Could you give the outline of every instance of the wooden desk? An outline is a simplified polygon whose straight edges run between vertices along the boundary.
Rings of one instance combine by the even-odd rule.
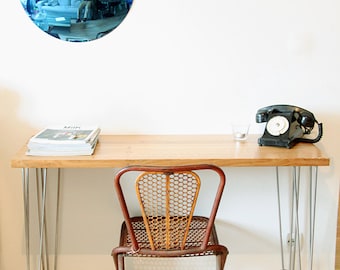
[[[274,147],[262,147],[258,146],[257,141],[258,135],[253,135],[245,142],[235,142],[230,135],[101,135],[96,149],[93,156],[39,157],[25,156],[26,147],[23,147],[12,159],[11,164],[13,168],[118,168],[133,164],[146,165],[177,165],[207,163],[219,166],[239,167],[244,166],[329,166],[329,159],[314,144],[301,143],[290,149]]]
[[[276,174],[277,187],[279,195],[279,182],[278,167],[285,166],[294,167],[291,195],[293,199],[291,211],[295,217],[291,219],[291,235],[298,235],[294,242],[296,246],[299,242],[299,225],[293,221],[298,219],[298,204],[299,198],[297,185],[300,178],[299,167],[306,166],[311,167],[310,180],[310,203],[309,208],[311,212],[309,224],[310,230],[309,243],[309,269],[312,269],[315,214],[317,178],[317,166],[329,166],[329,159],[314,144],[300,143],[290,149],[274,147],[258,146],[257,139],[261,135],[253,135],[245,142],[235,142],[230,135],[101,135],[95,153],[91,156],[39,157],[25,156],[26,149],[25,145],[13,158],[11,164],[13,168],[23,168],[23,180],[25,213],[26,235],[27,269],[30,270],[29,231],[29,215],[28,211],[29,205],[28,187],[29,183],[29,168],[43,168],[40,176],[42,185],[41,199],[42,203],[41,207],[40,228],[44,228],[47,168],[117,168],[129,165],[177,165],[207,163],[223,167],[264,167],[268,166],[277,167]],[[282,264],[280,269],[286,269],[283,254],[283,239],[281,227],[281,215],[280,196],[278,196],[278,200]],[[298,245],[291,254],[288,269],[294,269],[296,263],[295,256],[296,249],[301,249]],[[42,258],[43,250],[44,229],[40,229],[40,253],[39,258]],[[39,259],[38,269],[41,269],[41,259]]]

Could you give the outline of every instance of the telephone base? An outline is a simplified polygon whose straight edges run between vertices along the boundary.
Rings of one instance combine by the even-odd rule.
[[[266,137],[262,137],[258,139],[258,144],[261,146],[270,146],[283,147],[288,148],[288,149],[293,147],[297,142],[296,140],[291,140],[285,139],[279,138],[281,139],[275,138]]]

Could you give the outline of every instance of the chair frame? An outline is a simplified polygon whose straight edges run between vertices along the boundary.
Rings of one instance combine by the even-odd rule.
[[[200,164],[198,165],[166,166],[129,166],[122,169],[117,172],[114,178],[114,185],[122,212],[124,219],[122,226],[125,228],[130,238],[131,246],[123,246],[121,241],[120,246],[113,249],[111,254],[113,258],[116,269],[124,269],[124,255],[134,255],[158,257],[180,257],[194,255],[203,255],[209,252],[216,255],[221,255],[220,265],[220,269],[223,269],[225,264],[226,258],[229,252],[225,246],[218,244],[217,236],[215,231],[214,224],[217,212],[226,182],[226,178],[222,169],[216,166],[207,164]],[[159,249],[145,248],[141,247],[136,238],[132,222],[133,218],[130,216],[121,185],[121,180],[123,175],[128,172],[138,172],[170,174],[181,172],[191,172],[195,174],[195,171],[202,171],[207,170],[213,171],[218,174],[219,182],[209,217],[207,218],[207,224],[202,241],[200,246],[196,246],[192,247],[175,249]],[[213,234],[217,243],[211,244],[208,242]]]

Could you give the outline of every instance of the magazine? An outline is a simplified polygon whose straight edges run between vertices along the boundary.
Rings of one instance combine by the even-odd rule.
[[[59,147],[59,145],[54,147],[50,145],[48,146],[40,146],[31,148],[27,148],[26,155],[33,156],[77,156],[88,155],[92,155],[95,149],[98,142],[98,138],[92,146],[84,147],[83,146],[79,147],[80,146],[74,147]]]
[[[60,127],[50,127],[43,130],[39,132],[30,139],[27,145],[27,150],[26,154],[33,156],[57,156],[92,155],[98,142],[100,132],[100,128],[96,127],[65,126]]]
[[[100,131],[99,127],[91,127],[69,126],[63,126],[61,127],[49,127],[41,131],[35,135],[30,139],[29,143],[41,143],[48,144],[46,143],[57,144],[83,144],[92,141],[99,135]]]

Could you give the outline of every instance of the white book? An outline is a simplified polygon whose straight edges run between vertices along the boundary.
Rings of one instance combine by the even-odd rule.
[[[91,126],[55,126],[46,128],[39,132],[30,139],[27,145],[27,150],[26,155],[37,156],[59,156],[82,155],[90,155],[93,153],[98,141],[100,130],[100,128]]]
[[[31,156],[71,156],[88,155],[92,155],[95,149],[98,142],[98,136],[97,138],[93,144],[80,144],[66,146],[66,145],[41,144],[43,145],[36,144],[36,146],[31,148],[28,147],[27,152],[26,150],[26,155]]]
[[[39,132],[35,135],[29,140],[28,147],[33,146],[36,144],[42,144],[71,145],[93,143],[99,135],[100,131],[100,127],[80,126],[57,126],[55,127],[49,127]]]

